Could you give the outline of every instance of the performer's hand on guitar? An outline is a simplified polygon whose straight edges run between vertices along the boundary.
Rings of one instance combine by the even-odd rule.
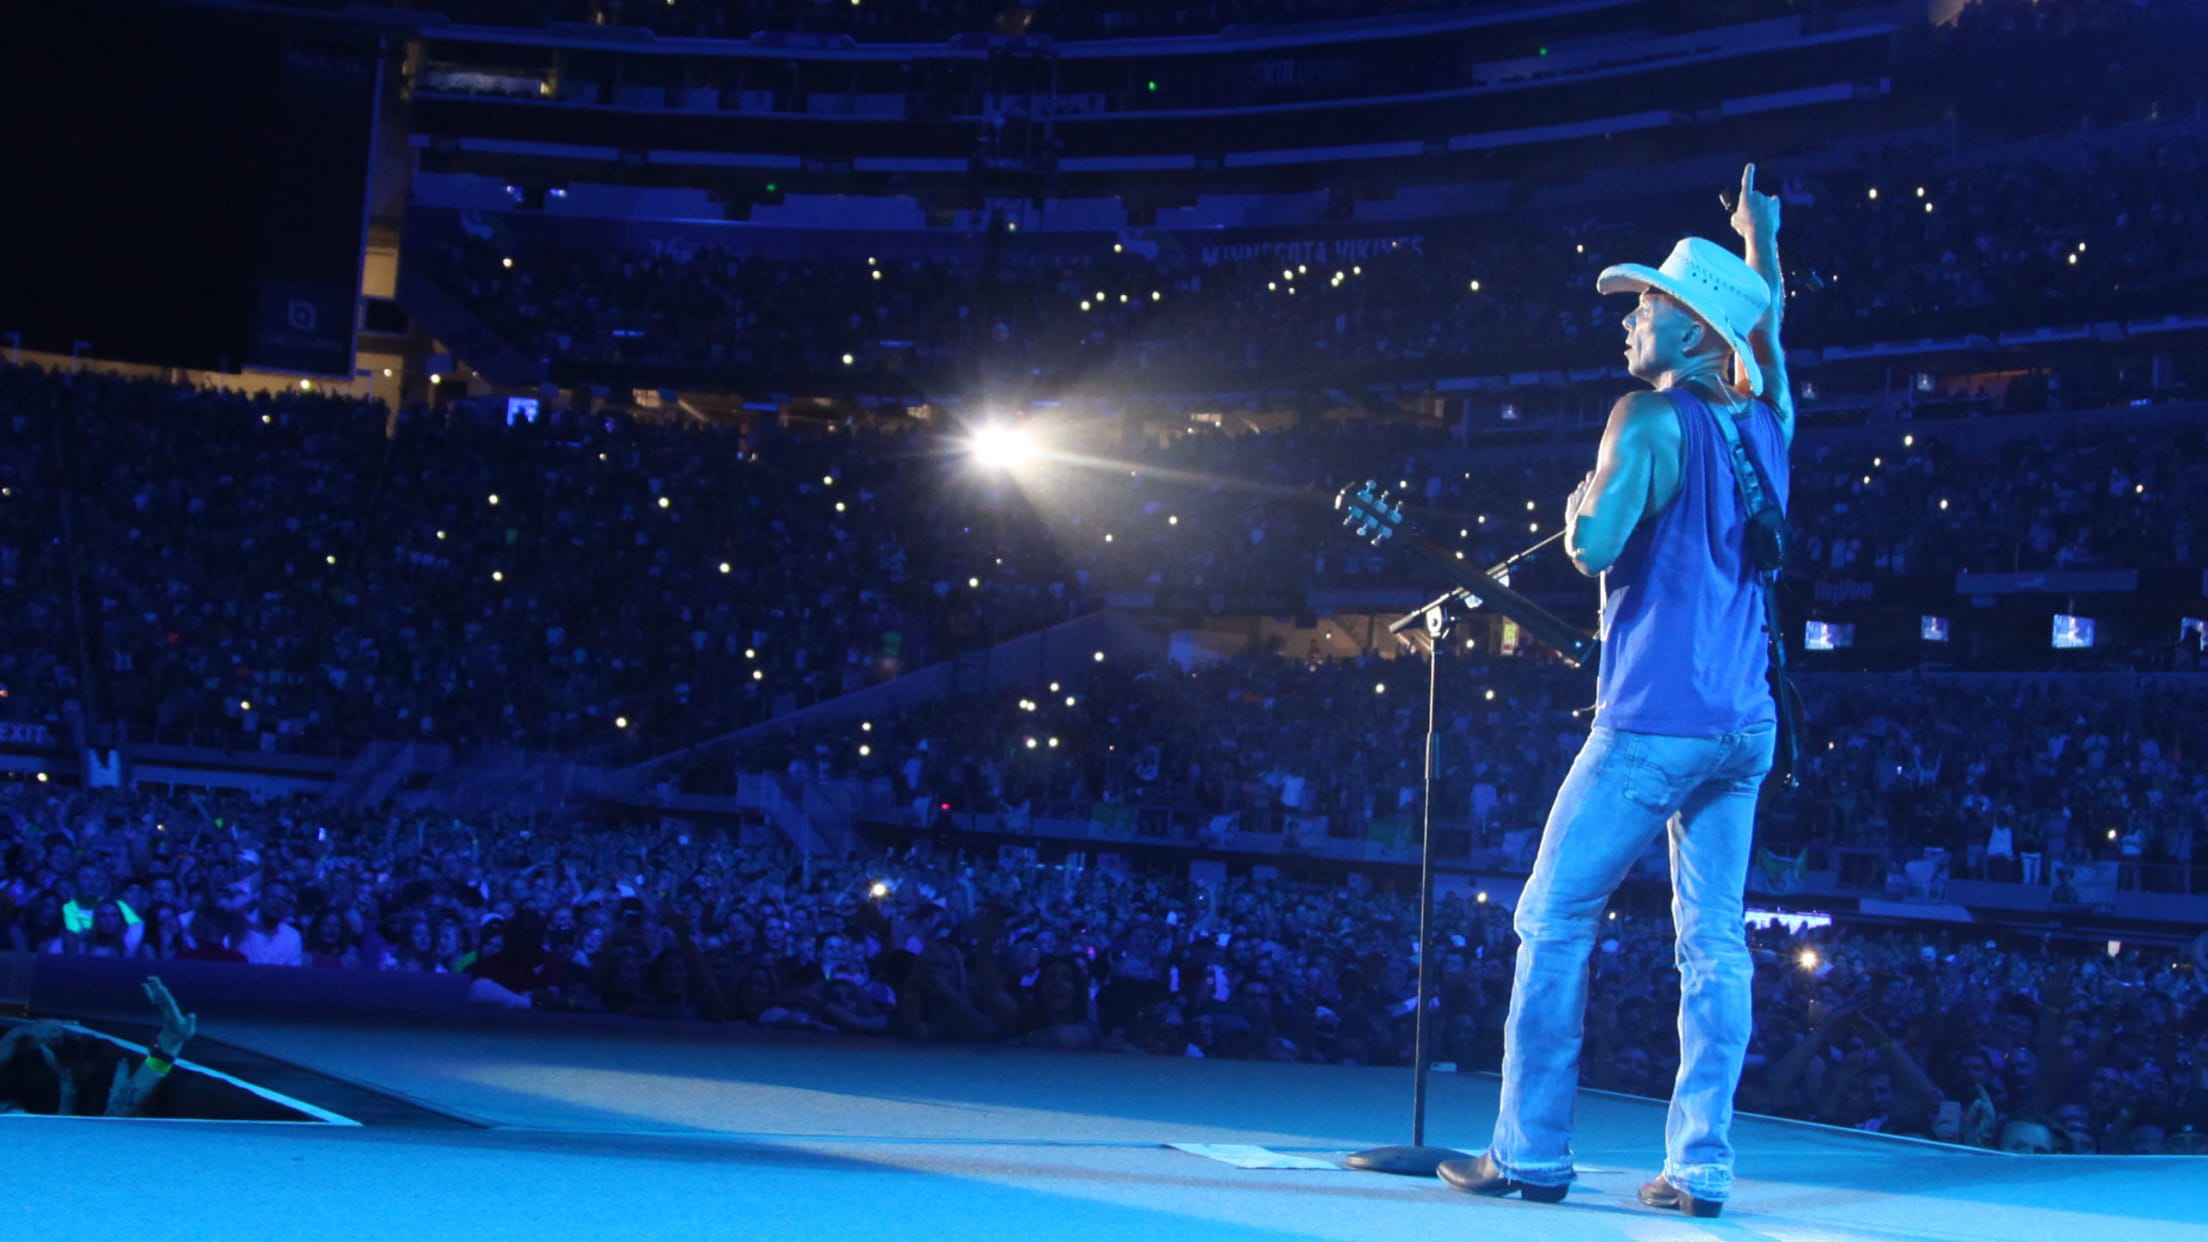
[[[1576,520],[1582,504],[1594,480],[1594,471],[1589,471],[1571,492],[1566,505],[1564,521],[1567,527]]]

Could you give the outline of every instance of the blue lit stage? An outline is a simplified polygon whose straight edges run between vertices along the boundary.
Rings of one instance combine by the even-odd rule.
[[[911,1045],[872,1040],[542,1014],[469,1011],[446,1018],[203,1019],[202,1038],[271,1057],[269,1086],[337,1111],[364,1086],[444,1115],[442,1126],[371,1120],[363,1126],[6,1118],[9,1219],[20,1237],[46,1236],[91,1223],[109,1237],[464,1238],[1007,1238],[1641,1239],[1715,1234],[1776,1239],[2208,1238],[2208,1158],[2008,1157],[1753,1117],[1739,1121],[1740,1184],[1723,1218],[1700,1222],[1639,1207],[1632,1194],[1660,1163],[1661,1104],[1590,1092],[1579,1108],[1580,1181],[1562,1206],[1471,1199],[1432,1181],[1341,1171],[1244,1170],[1161,1146],[1170,1142],[1242,1143],[1325,1157],[1408,1138],[1409,1072]],[[1495,1079],[1443,1073],[1433,1076],[1429,1139],[1476,1148],[1495,1115]]]

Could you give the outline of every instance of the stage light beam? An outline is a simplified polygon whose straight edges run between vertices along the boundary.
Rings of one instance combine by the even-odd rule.
[[[999,469],[1015,469],[1029,461],[1036,453],[1031,439],[1024,430],[1014,426],[994,425],[979,429],[970,442],[970,448],[976,460],[982,465]]]

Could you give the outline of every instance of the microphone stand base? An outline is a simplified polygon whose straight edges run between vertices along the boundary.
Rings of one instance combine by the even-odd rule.
[[[1353,1153],[1345,1158],[1344,1163],[1349,1169],[1407,1176],[1434,1178],[1442,1161],[1467,1157],[1472,1153],[1432,1146],[1385,1146]]]

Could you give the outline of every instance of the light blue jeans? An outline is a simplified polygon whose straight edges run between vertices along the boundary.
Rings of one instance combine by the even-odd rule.
[[[1734,1155],[1729,1139],[1732,1105],[1750,1035],[1752,959],[1745,938],[1743,900],[1758,789],[1772,762],[1777,731],[1769,725],[1703,739],[1618,731],[1597,725],[1591,732],[1557,795],[1513,923],[1521,941],[1505,1035],[1501,1110],[1489,1151],[1499,1169],[1527,1185],[1559,1186],[1575,1179],[1570,1143],[1588,989],[1587,967],[1608,899],[1659,831],[1668,831],[1682,997],[1679,1021],[1682,1060],[1668,1111],[1664,1176],[1672,1185],[1702,1199],[1721,1202],[1730,1196]]]

